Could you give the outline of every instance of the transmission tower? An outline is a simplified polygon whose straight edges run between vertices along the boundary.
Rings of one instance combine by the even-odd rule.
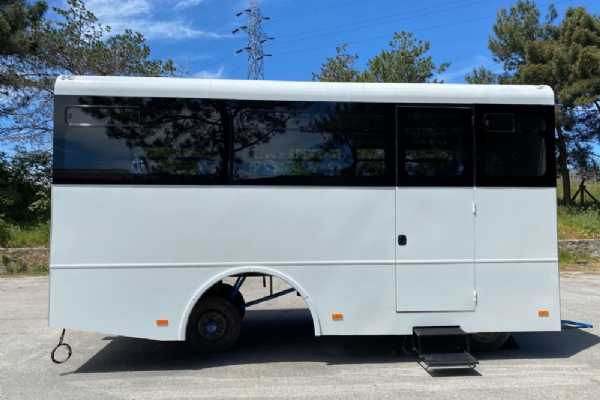
[[[264,42],[275,39],[267,36],[261,26],[261,22],[270,19],[270,17],[264,17],[257,5],[257,0],[251,0],[251,7],[237,14],[236,17],[238,17],[245,13],[248,15],[248,25],[234,30],[231,34],[235,34],[241,30],[248,34],[248,46],[235,52],[238,54],[246,50],[248,53],[248,75],[247,79],[264,79],[264,58],[273,56],[270,54],[264,54],[263,47]]]

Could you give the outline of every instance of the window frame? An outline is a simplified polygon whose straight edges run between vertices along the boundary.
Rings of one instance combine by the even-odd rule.
[[[435,104],[428,103],[424,104],[396,104],[396,187],[474,187],[475,179],[474,144],[474,132],[473,127],[474,109],[472,105],[466,104]],[[458,176],[440,176],[416,177],[406,173],[405,165],[406,161],[405,157],[404,136],[401,131],[400,120],[400,111],[409,109],[450,110],[456,110],[464,114],[465,132],[463,149],[464,159],[464,173]]]
[[[475,180],[475,187],[519,187],[528,188],[547,187],[551,188],[556,187],[557,176],[556,171],[555,136],[554,105],[530,105],[484,104],[475,104],[476,175]],[[545,149],[546,169],[544,174],[540,176],[505,176],[491,175],[486,172],[486,135],[493,134],[520,135],[517,131],[517,119],[521,117],[534,116],[543,117],[545,121],[545,130],[539,134],[545,141]],[[514,132],[490,132],[486,130],[483,116],[490,113],[512,113],[515,117],[514,121],[515,125]]]
[[[394,187],[395,181],[396,156],[395,151],[395,103],[365,103],[372,105],[378,105],[381,112],[377,114],[360,114],[365,115],[382,116],[384,120],[390,118],[387,135],[385,131],[385,126],[379,128],[382,133],[384,148],[384,157],[381,161],[385,164],[384,174],[377,176],[356,176],[352,177],[340,175],[335,176],[323,175],[289,176],[291,175],[266,176],[261,178],[243,179],[234,177],[235,165],[234,159],[236,154],[234,132],[231,133],[232,169],[230,173],[230,185],[239,186],[271,186],[292,187],[296,186],[309,187]],[[361,104],[357,102],[341,101],[334,102],[328,101],[315,101],[319,108],[340,104]],[[243,115],[247,112],[259,112],[270,113],[285,112],[285,110],[277,111],[266,110],[258,107],[246,110],[239,115]],[[309,109],[301,112],[297,115],[310,115],[312,122],[320,115]],[[287,101],[277,101],[283,105],[291,102]],[[258,101],[247,102],[254,105]],[[231,126],[237,126],[234,121]]]
[[[486,131],[490,133],[515,133],[516,129],[516,118],[514,113],[487,113],[483,115],[484,122],[483,125]],[[493,130],[489,129],[486,125],[486,118],[491,115],[511,115],[512,117],[512,130]]]

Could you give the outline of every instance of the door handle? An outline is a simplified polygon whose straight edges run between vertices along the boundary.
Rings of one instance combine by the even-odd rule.
[[[401,246],[403,246],[407,244],[407,239],[406,235],[399,235],[398,238],[398,244]]]

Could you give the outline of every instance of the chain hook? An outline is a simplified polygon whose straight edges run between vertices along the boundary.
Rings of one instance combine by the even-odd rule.
[[[51,353],[51,357],[52,361],[56,364],[61,364],[69,360],[72,354],[72,350],[69,344],[63,343],[64,336],[67,329],[63,329],[58,345],[53,349]],[[68,350],[68,354],[66,358],[62,361],[57,360],[55,357],[55,353],[57,349],[62,346],[64,346]]]

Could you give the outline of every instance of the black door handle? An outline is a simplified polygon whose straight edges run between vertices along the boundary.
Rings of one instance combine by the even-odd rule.
[[[398,238],[398,244],[402,246],[406,245],[407,243],[407,237],[404,235],[399,235]]]

